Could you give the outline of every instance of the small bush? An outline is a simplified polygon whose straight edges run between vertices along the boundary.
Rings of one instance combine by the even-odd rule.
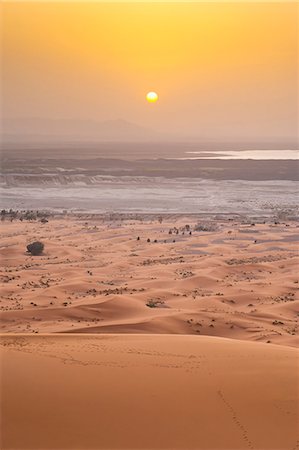
[[[274,325],[284,325],[284,322],[276,320],[271,323]]]
[[[44,245],[42,242],[36,241],[28,245],[27,246],[27,251],[33,255],[35,256],[38,255],[42,254],[42,253],[44,249]]]
[[[164,303],[166,303],[162,300],[156,300],[150,299],[146,304],[147,307],[152,308],[164,307]]]
[[[37,219],[37,218],[36,214],[32,211],[27,210],[24,216],[25,219],[29,221],[32,221]]]
[[[195,231],[212,232],[217,231],[217,225],[212,223],[199,223],[195,225],[194,230]]]

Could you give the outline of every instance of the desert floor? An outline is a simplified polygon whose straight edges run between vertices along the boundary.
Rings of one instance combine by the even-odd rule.
[[[45,225],[38,222],[2,222],[0,256],[2,265],[0,306],[3,332],[26,333],[72,332],[89,333],[147,333],[192,334],[225,337],[295,346],[298,342],[298,247],[299,229],[297,222],[279,223],[245,223],[239,220],[213,220],[207,226],[214,231],[194,231],[195,219],[191,217],[170,216],[160,224],[156,218],[143,216],[143,220],[129,220],[94,218],[76,218],[50,219]],[[44,255],[31,257],[26,251],[26,244],[39,239],[45,244]],[[183,228],[186,224],[190,225],[192,236]],[[207,220],[200,223],[207,225]]]
[[[195,217],[168,216],[160,224],[156,217],[143,216],[143,220],[95,217],[50,218],[48,223],[2,221],[1,262],[1,308],[2,334],[0,338],[1,360],[2,433],[1,450],[85,450],[89,449],[206,450],[295,450],[299,448],[298,373],[299,368],[298,345],[298,222],[274,223],[254,223],[241,220],[201,220],[210,231],[194,231]],[[26,244],[39,239],[46,245],[42,256],[31,256],[26,253]],[[192,235],[187,230],[185,224],[191,225]]]
[[[294,450],[299,448],[296,433],[298,421],[298,382],[297,375],[298,361],[296,348],[203,336],[157,335],[61,335],[6,335],[1,337],[2,357],[2,449],[9,449],[170,449],[227,449]]]

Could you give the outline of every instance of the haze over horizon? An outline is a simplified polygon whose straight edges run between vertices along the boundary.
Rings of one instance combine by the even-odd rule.
[[[77,139],[140,140],[200,140],[205,139],[260,142],[272,140],[282,144],[297,143],[297,96],[298,92],[297,69],[297,19],[298,5],[293,3],[100,3],[47,3],[13,2],[3,4],[2,56],[3,134],[22,137],[26,136],[53,135],[54,121],[54,137],[72,136]],[[147,104],[145,94],[153,89],[160,95],[157,104]]]
[[[16,118],[2,120],[2,141],[4,145],[9,144],[54,144],[86,143],[86,144],[110,142],[118,144],[134,142],[147,143],[171,143],[178,144],[189,143],[206,145],[213,144],[234,144],[234,147],[240,145],[247,147],[271,149],[288,149],[293,150],[298,148],[298,141],[294,139],[278,138],[274,139],[270,136],[264,136],[256,138],[255,136],[242,136],[242,138],[237,140],[233,137],[228,137],[208,135],[203,133],[198,135],[186,134],[181,134],[176,130],[166,133],[119,118],[114,120],[99,121],[93,120],[81,119]]]

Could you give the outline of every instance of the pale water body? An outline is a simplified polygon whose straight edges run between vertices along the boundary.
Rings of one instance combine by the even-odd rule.
[[[214,150],[213,153],[207,156],[201,156],[202,152],[196,151],[189,151],[185,152],[187,156],[184,158],[178,158],[181,159],[195,159],[199,158],[208,159],[236,159],[271,160],[299,160],[299,150],[252,150],[236,151],[232,151]]]

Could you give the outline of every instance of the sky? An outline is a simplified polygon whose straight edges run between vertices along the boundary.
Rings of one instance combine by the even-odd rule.
[[[5,2],[2,6],[2,63],[1,76],[2,98],[2,115],[4,119],[23,118],[89,120],[103,121],[121,119],[170,135],[200,139],[210,138],[230,140],[255,139],[259,141],[278,139],[283,142],[294,141],[297,133],[298,73],[298,4],[290,2],[265,3],[257,2],[149,2],[116,3],[110,2],[23,2]],[[158,93],[160,99],[154,104],[146,103],[145,94],[152,90]]]

